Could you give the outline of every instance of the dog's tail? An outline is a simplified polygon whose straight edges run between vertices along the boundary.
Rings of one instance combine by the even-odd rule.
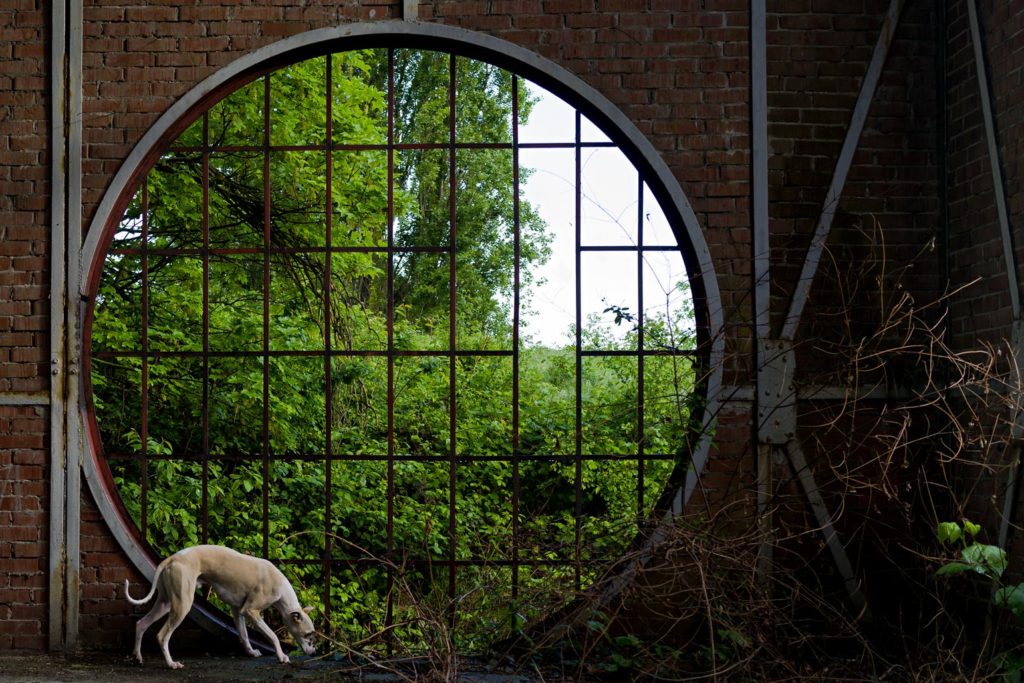
[[[151,588],[148,594],[144,597],[140,599],[135,599],[130,595],[129,586],[129,580],[125,579],[125,595],[128,601],[135,605],[141,605],[150,601],[154,595],[157,589],[159,577],[164,567],[162,562],[157,568],[156,572],[153,578]]]

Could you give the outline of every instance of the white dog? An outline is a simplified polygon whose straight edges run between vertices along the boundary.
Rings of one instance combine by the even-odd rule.
[[[169,651],[169,638],[191,609],[198,585],[209,585],[223,601],[231,606],[240,641],[248,654],[255,657],[262,654],[250,644],[245,622],[245,616],[273,645],[280,663],[290,663],[274,631],[259,616],[264,609],[276,607],[284,624],[307,656],[315,653],[312,640],[315,628],[308,615],[311,608],[302,608],[290,583],[277,567],[267,560],[245,555],[224,546],[202,545],[184,549],[165,559],[157,568],[149,594],[139,600],[132,598],[129,592],[129,581],[125,581],[126,598],[134,605],[146,604],[156,593],[157,599],[151,611],[137,622],[133,655],[138,662],[142,662],[140,647],[144,632],[157,620],[169,613],[168,619],[158,633],[158,639],[167,667],[180,669],[184,665],[171,659]]]

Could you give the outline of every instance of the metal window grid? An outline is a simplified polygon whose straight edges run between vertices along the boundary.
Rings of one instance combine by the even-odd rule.
[[[645,404],[644,369],[647,358],[674,355],[695,362],[697,352],[645,347],[643,315],[638,319],[636,351],[584,349],[581,272],[583,255],[591,251],[636,253],[638,308],[643,311],[645,254],[683,249],[681,245],[646,245],[643,241],[645,174],[637,171],[637,243],[632,245],[584,245],[582,230],[582,160],[585,149],[616,148],[614,141],[583,141],[581,111],[575,110],[574,141],[522,143],[519,138],[520,77],[513,78],[511,142],[466,142],[458,140],[456,126],[456,55],[449,52],[448,141],[427,143],[398,143],[395,134],[395,48],[388,48],[387,141],[382,144],[341,144],[334,141],[331,55],[326,55],[326,140],[320,145],[272,145],[272,74],[262,75],[263,128],[260,146],[211,144],[208,109],[202,115],[202,147],[176,149],[202,155],[202,247],[160,248],[150,247],[148,214],[151,190],[144,178],[141,184],[141,239],[138,247],[112,248],[108,255],[138,257],[141,268],[142,343],[138,351],[92,351],[92,358],[113,360],[133,358],[140,360],[141,454],[105,452],[107,461],[137,460],[141,468],[141,514],[138,524],[142,539],[148,538],[148,469],[151,462],[170,459],[202,463],[200,540],[209,543],[210,475],[210,361],[219,358],[253,358],[263,361],[261,453],[218,455],[217,460],[258,460],[262,463],[261,526],[263,556],[270,557],[270,464],[277,459],[324,461],[325,550],[323,558],[295,559],[271,558],[284,564],[321,565],[324,579],[324,603],[329,615],[331,574],[339,568],[378,566],[378,560],[358,555],[336,557],[332,545],[332,462],[385,462],[387,482],[387,532],[386,561],[395,561],[395,463],[430,462],[448,464],[448,549],[445,557],[407,557],[404,561],[411,566],[447,566],[447,599],[455,605],[457,568],[486,565],[511,568],[511,596],[518,597],[521,568],[573,565],[575,589],[584,587],[583,567],[588,563],[600,564],[615,559],[582,557],[583,463],[634,459],[637,466],[637,519],[642,521],[651,492],[645,478],[645,462],[677,459],[674,453],[648,453],[644,447]],[[520,436],[520,326],[521,322],[520,151],[531,149],[563,149],[574,151],[575,279],[575,441],[571,455],[521,453]],[[513,159],[514,271],[511,349],[504,350],[464,350],[456,345],[456,209],[457,157],[462,150],[509,150]],[[387,340],[385,349],[357,350],[333,348],[330,326],[325,324],[322,350],[277,350],[271,348],[272,258],[298,254],[324,254],[322,305],[330,320],[331,255],[345,253],[376,253],[387,259]],[[512,367],[512,446],[510,455],[480,455],[457,453],[457,361],[469,357],[511,358]],[[639,437],[635,454],[583,454],[583,383],[585,358],[632,356],[638,363],[636,417]],[[270,358],[323,358],[325,377],[325,452],[281,455],[271,451]],[[426,456],[395,451],[395,362],[402,357],[436,357],[448,361],[449,455]],[[333,441],[332,359],[345,358],[383,358],[387,366],[387,453],[372,454],[335,453]],[[387,245],[380,247],[334,245],[332,200],[334,151],[384,151],[387,159]],[[397,349],[395,339],[395,258],[407,252],[447,254],[449,273],[448,349]],[[271,157],[277,152],[324,152],[327,200],[324,246],[282,247],[272,244]],[[520,545],[521,464],[532,461],[564,463],[574,468],[575,543],[570,558],[558,559],[525,556]],[[506,558],[459,558],[456,553],[459,524],[456,491],[460,467],[482,462],[508,462],[511,468],[512,545]],[[444,150],[448,158],[448,246],[397,246],[395,231],[395,153],[410,150]],[[221,248],[210,245],[210,161],[213,153],[261,153],[263,168],[263,225],[262,246]],[[150,364],[165,358],[199,359],[202,379],[202,439],[200,452],[161,454],[149,453],[149,403]],[[262,344],[259,350],[215,351],[210,344],[210,258],[240,255],[262,259]],[[196,351],[167,351],[150,348],[150,259],[155,258],[199,258],[202,262],[202,347]],[[386,624],[393,624],[393,604],[388,598]],[[389,597],[395,579],[390,563],[387,570]]]

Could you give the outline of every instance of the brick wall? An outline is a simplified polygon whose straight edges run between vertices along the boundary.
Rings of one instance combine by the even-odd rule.
[[[15,649],[43,649],[46,645],[48,562],[48,507],[47,454],[44,448],[48,411],[41,407],[14,407],[0,406],[0,625],[0,652]]]
[[[947,13],[948,46],[946,63],[947,127],[947,174],[950,288],[964,288],[951,304],[951,336],[955,349],[964,350],[976,349],[980,341],[1006,345],[1012,338],[1012,310],[1004,256],[966,3],[960,0],[950,4]],[[1024,66],[1024,16],[1019,2],[982,1],[978,3],[978,15],[983,35],[996,137],[1011,230],[1019,262],[1024,254],[1020,230],[1024,225],[1024,94],[1020,75]],[[973,472],[961,482],[964,496],[970,498],[975,516],[986,525],[992,540],[1000,522],[1006,471]],[[1024,540],[1017,532],[1011,556],[1019,557]],[[1004,459],[1005,452],[993,453],[995,465]],[[1014,522],[1021,519],[1019,506]]]
[[[821,353],[826,344],[842,345],[871,332],[879,324],[878,274],[896,272],[913,260],[915,266],[900,277],[904,286],[920,294],[920,302],[933,299],[939,291],[939,250],[930,248],[939,235],[938,177],[935,170],[936,138],[935,56],[933,2],[913,0],[905,5],[832,224],[832,232],[813,287],[799,337],[811,343],[797,346],[804,372],[834,373],[836,364]],[[815,228],[887,8],[888,0],[813,4],[805,0],[770,3],[768,47],[770,210],[772,238],[773,327],[779,330]]]
[[[937,56],[935,2],[911,0],[904,7],[861,133],[796,338],[797,386],[867,387],[880,378],[882,386],[898,383],[903,371],[896,360],[880,370],[857,361],[855,352],[897,347],[903,340],[879,333],[884,315],[908,290],[922,306],[941,295],[940,204],[937,140],[939,115],[935,73]],[[775,335],[781,329],[831,182],[868,66],[873,56],[890,0],[860,0],[846,3],[782,0],[768,4],[769,206],[771,232],[772,326]],[[848,403],[834,400],[799,403],[798,438],[843,542],[855,565],[871,568],[864,585],[877,616],[897,611],[906,597],[899,566],[901,541],[920,537],[912,509],[902,504],[911,497],[906,471],[879,460],[900,427],[885,417],[886,404],[867,401]],[[806,569],[802,561],[813,558],[822,538],[805,530],[818,527],[793,468],[782,458],[773,462],[772,498],[778,558],[789,558],[794,574]],[[829,558],[809,560],[817,578],[843,595],[840,581]],[[937,318],[940,311],[924,311],[922,316]]]
[[[973,345],[976,337],[992,340],[1008,338],[1012,314],[977,79],[966,4],[955,1],[948,9],[947,97],[948,159],[947,181],[951,279],[953,285],[963,286],[976,281],[953,306],[953,339],[960,347]],[[1020,75],[1024,62],[1024,22],[1019,3],[979,2],[979,17],[984,35],[993,109],[1011,225],[1020,230],[1024,209],[1024,91],[1021,87]],[[1024,254],[1022,240],[1016,237],[1018,259]]]
[[[0,8],[0,93],[0,200],[0,392],[42,392],[49,386],[44,365],[48,358],[48,187],[49,99],[47,89],[47,54],[44,3],[20,0]]]
[[[0,396],[25,404],[45,402],[48,385],[48,335],[49,113],[46,3],[29,0],[13,0],[0,6]],[[47,475],[48,409],[35,405],[0,405],[0,652],[15,649],[41,649],[46,647],[49,485]]]
[[[419,4],[419,19],[488,33],[544,55],[580,77],[617,105],[652,142],[680,183],[696,211],[716,263],[728,328],[729,383],[746,384],[751,380],[749,21],[748,0],[441,0]],[[156,118],[195,84],[232,60],[288,35],[350,21],[397,18],[401,2],[305,2],[300,8],[270,2],[213,0],[197,4],[121,1],[88,3],[84,10],[83,222],[88,226],[101,196],[127,154]],[[800,266],[887,3],[882,0],[772,0],[768,20],[771,226],[776,325]],[[48,3],[16,0],[0,15],[0,169],[0,235],[0,389],[44,393],[48,387],[48,81]],[[890,234],[893,259],[904,260],[934,236],[937,219],[934,2],[910,0],[852,169],[834,239],[853,260],[871,251],[857,240],[857,222],[875,216]],[[48,411],[39,407],[0,407],[0,524],[0,561],[0,649],[45,647]],[[84,647],[125,647],[130,639],[133,614],[120,594],[124,579],[141,580],[111,537],[86,491],[82,517],[82,589],[81,640]],[[718,437],[720,446],[707,471],[711,502],[749,491],[752,480],[750,403],[739,399],[728,405]],[[928,294],[936,289],[937,257],[920,270],[909,286]],[[996,30],[990,1],[982,12],[1000,38],[1010,75],[1014,34]],[[811,309],[831,297],[829,274],[824,272]],[[1016,95],[1009,75],[1001,86],[1006,109]],[[1013,195],[1018,216],[1023,202],[1019,186]],[[951,64],[961,57],[950,49]]]

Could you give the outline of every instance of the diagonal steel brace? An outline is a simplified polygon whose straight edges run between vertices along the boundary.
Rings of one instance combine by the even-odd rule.
[[[796,434],[796,392],[793,380],[795,365],[795,355],[791,342],[784,340],[762,340],[759,347],[761,363],[758,369],[758,431],[759,451],[765,453],[770,449],[775,452],[783,451],[795,472],[834,562],[842,578],[851,601],[858,613],[869,619],[870,615],[860,582],[856,576],[846,550],[837,533],[833,518],[825,503]],[[761,500],[766,492],[759,490],[759,509],[766,501]]]

